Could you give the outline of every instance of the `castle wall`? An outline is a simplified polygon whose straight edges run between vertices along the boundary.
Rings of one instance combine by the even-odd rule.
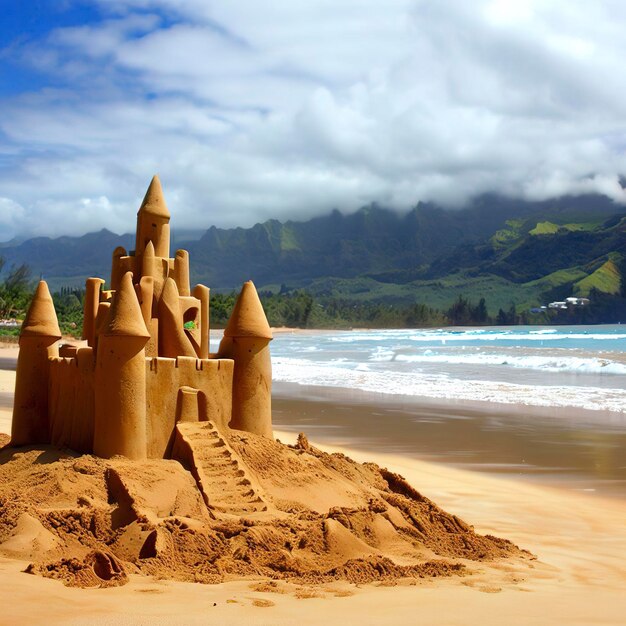
[[[168,455],[172,436],[176,422],[179,399],[179,391],[181,387],[190,387],[198,390],[199,412],[199,420],[210,420],[222,431],[226,430],[232,417],[232,387],[234,363],[229,359],[199,359],[192,357],[181,357],[175,358],[156,357],[146,360],[146,402],[148,458],[162,458]]]
[[[61,447],[68,447],[83,453],[91,453],[93,449],[94,425],[94,363],[93,350],[89,348],[80,348],[74,358],[57,357],[49,359],[49,380],[48,411],[50,423],[50,440],[52,444]]]
[[[172,436],[180,408],[179,390],[182,386],[198,390],[199,420],[210,420],[221,430],[227,429],[232,417],[232,387],[234,363],[229,359],[196,359],[192,357],[180,357],[176,359],[157,357],[146,360],[146,431],[148,446],[147,455],[151,458],[162,458],[168,455]],[[50,374],[48,408],[50,423],[50,441],[54,446],[67,447],[85,453],[93,453],[94,427],[94,359],[92,348],[81,348],[75,358],[58,357],[49,359]]]

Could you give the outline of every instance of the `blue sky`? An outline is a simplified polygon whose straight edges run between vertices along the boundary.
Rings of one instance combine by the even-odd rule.
[[[26,2],[11,0],[3,0],[1,4],[2,8],[0,23],[0,41],[4,50],[0,66],[0,96],[4,97],[26,91],[40,89],[48,85],[53,78],[38,71],[36,66],[20,62],[20,55],[11,52],[31,43],[39,41],[56,28],[70,27],[97,21],[101,18],[102,14],[99,6],[86,2],[71,2],[44,0],[34,0]]]
[[[160,174],[176,227],[245,226],[267,218],[304,218],[336,208],[349,212],[372,201],[403,211],[426,199],[455,208],[481,192],[493,191],[515,197],[542,199],[569,193],[600,192],[624,203],[626,199],[618,178],[626,172],[626,84],[624,80],[626,5],[618,0],[589,3],[536,0],[312,0],[302,3],[291,0],[71,0],[19,2],[0,1],[0,241],[16,236],[78,234],[106,227],[117,232],[132,230],[135,211],[153,172]]]

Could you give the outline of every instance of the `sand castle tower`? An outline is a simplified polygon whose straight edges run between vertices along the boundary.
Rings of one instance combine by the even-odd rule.
[[[95,405],[93,450],[96,455],[107,458],[118,454],[133,459],[141,459],[147,457],[146,420],[146,382],[145,345],[150,337],[143,318],[132,280],[132,274],[128,271],[122,279],[120,287],[112,304],[107,324],[100,336],[95,366]]]
[[[179,422],[207,422],[214,436],[227,437],[231,428],[271,437],[271,365],[269,347],[272,335],[254,284],[246,282],[233,311],[218,354],[209,353],[209,288],[201,284],[190,288],[189,252],[180,249],[170,258],[170,216],[158,177],[153,177],[137,215],[136,249],[128,252],[120,246],[113,251],[110,289],[104,290],[102,278],[87,278],[84,311],[83,338],[87,340],[87,347],[63,345],[59,350],[56,344],[61,337],[52,300],[45,282],[40,283],[23,328],[20,341],[12,440],[14,445],[48,442],[105,457],[120,455],[133,459],[170,457]]]
[[[148,242],[152,242],[155,256],[163,258],[169,258],[170,249],[170,228],[169,224],[171,216],[165,202],[159,177],[155,175],[152,179],[141,205],[137,214],[137,222],[135,255],[138,259],[142,256]]]
[[[233,413],[231,427],[272,438],[271,411],[271,362],[269,344],[273,337],[255,287],[251,280],[244,284],[232,313],[220,347],[220,355],[227,356],[235,361],[233,388]]]
[[[17,366],[11,440],[16,445],[35,443],[43,443],[49,441],[48,398],[49,366],[48,357],[58,356],[58,341],[61,335],[56,314],[51,296],[45,281],[40,281],[22,326],[19,341],[20,347]]]

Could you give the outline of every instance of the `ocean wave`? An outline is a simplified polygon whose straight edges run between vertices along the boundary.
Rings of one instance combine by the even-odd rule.
[[[500,341],[509,342],[514,341],[518,342],[597,341],[617,341],[626,339],[626,333],[572,332],[562,332],[556,329],[546,329],[532,330],[527,332],[478,329],[474,329],[455,331],[439,329],[421,331],[407,330],[372,331],[366,332],[354,331],[333,335],[327,339],[334,343],[383,342],[391,339],[415,342],[438,342],[442,343],[451,342],[493,342]]]
[[[442,374],[432,375],[417,373],[366,370],[347,363],[343,366],[322,364],[302,359],[283,357],[273,358],[273,378],[277,381],[309,385],[352,389],[383,394],[422,397],[435,399],[460,400],[547,407],[573,407],[594,411],[609,411],[626,414],[626,390],[621,389],[572,386],[542,386],[475,380],[456,379]]]
[[[491,333],[478,334],[452,333],[442,333],[435,335],[428,336],[424,335],[410,335],[407,339],[414,342],[437,341],[465,341],[469,342],[474,341],[524,341],[541,342],[548,341],[552,342],[559,341],[613,341],[626,339],[626,334],[580,333],[572,333],[568,334],[558,333],[547,333],[543,334],[495,332]]]
[[[546,356],[515,356],[503,354],[434,354],[429,351],[422,354],[414,355],[398,354],[392,350],[384,350],[380,349],[373,352],[369,360],[376,362],[394,361],[410,363],[429,364],[504,366],[523,369],[540,370],[548,372],[566,372],[592,374],[626,375],[626,364],[599,358],[566,357]]]

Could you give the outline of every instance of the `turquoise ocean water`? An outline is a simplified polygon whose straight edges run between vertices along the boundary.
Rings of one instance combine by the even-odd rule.
[[[277,334],[272,344],[274,381],[350,389],[380,394],[549,407],[573,407],[599,412],[626,413],[626,328],[619,325],[600,326],[540,327],[500,327],[349,331],[315,331]]]

